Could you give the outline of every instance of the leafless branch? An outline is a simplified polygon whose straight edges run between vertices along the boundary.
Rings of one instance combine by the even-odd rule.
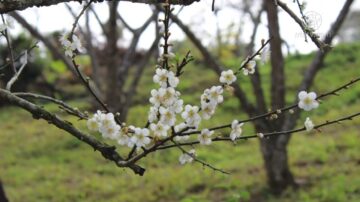
[[[7,45],[10,56],[9,58],[10,60],[10,64],[12,68],[13,73],[16,74],[17,71],[15,66],[14,59],[13,49],[12,47],[11,40],[8,34],[8,29],[5,29],[2,34],[3,34],[6,40]],[[6,23],[3,15],[1,13],[1,17],[4,24]]]
[[[323,127],[326,126],[341,123],[342,121],[353,120],[353,118],[360,116],[360,112],[357,112],[357,113],[334,120],[328,121],[323,122],[325,123],[319,124],[314,126],[314,129],[318,129]],[[286,131],[263,133],[263,138],[270,138],[274,136],[285,135],[289,135],[295,133],[301,132],[306,130],[305,126],[300,128]],[[162,150],[180,146],[191,146],[196,145],[201,143],[198,141],[193,141],[191,142],[187,142],[174,144],[162,146],[157,148],[157,150]],[[260,138],[259,137],[258,133],[254,135],[242,136],[235,139],[236,140],[244,140],[256,138]],[[227,141],[231,142],[234,140],[232,140],[228,137],[217,137],[212,139],[213,142],[223,141]]]
[[[43,100],[52,102],[58,105],[59,105],[59,107],[72,115],[74,115],[81,119],[88,119],[88,115],[83,113],[79,110],[73,107],[72,107],[66,103],[64,101],[47,96],[33,93],[17,92],[12,94],[19,97],[25,97],[30,98]]]
[[[319,40],[320,37],[315,33],[313,29],[305,24],[286,4],[279,0],[278,3],[278,4],[284,11],[288,13],[290,17],[294,19],[294,20],[301,28],[312,40],[320,50],[325,51],[329,50],[331,48],[329,44],[324,43],[323,41]]]
[[[10,91],[12,86],[18,79],[28,62],[28,56],[27,51],[25,51],[23,64],[21,66],[19,69],[8,82],[6,86],[6,90]]]
[[[199,163],[203,165],[205,167],[207,167],[217,172],[221,172],[219,173],[230,175],[230,173],[225,171],[222,169],[217,168],[206,162],[202,160],[201,160],[188,152],[184,149],[182,147],[180,144],[174,141],[172,141],[174,145],[178,148],[179,148],[179,150],[188,155],[192,157],[194,161]]]
[[[4,0],[0,2],[0,14],[7,13],[11,11],[19,10],[23,10],[34,6],[38,7],[54,5],[61,3],[72,2],[77,2],[81,3],[85,0],[15,0],[17,1],[11,0]],[[164,3],[168,0],[118,0],[121,1],[126,1],[135,3],[152,4]],[[172,0],[171,3],[175,5],[188,5],[201,0]],[[102,0],[97,0],[93,2],[102,2]],[[109,1],[113,1],[111,0],[106,0]]]

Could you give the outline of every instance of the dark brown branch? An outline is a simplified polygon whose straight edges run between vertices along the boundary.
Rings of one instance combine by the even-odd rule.
[[[172,21],[178,25],[192,42],[195,45],[202,55],[204,60],[208,66],[212,69],[219,75],[220,75],[223,69],[221,68],[221,64],[215,59],[207,49],[195,35],[178,17],[174,15],[170,15]],[[234,92],[235,96],[239,99],[241,104],[241,108],[251,116],[253,116],[254,115],[256,110],[254,106],[250,103],[245,93],[241,87],[236,83],[232,83],[232,87],[234,87]]]
[[[19,71],[16,71],[12,78],[7,82],[6,89],[10,91],[12,86],[18,79],[22,72],[26,66],[28,62],[28,54],[26,50],[25,52],[25,56],[24,54],[25,60],[19,69]]]
[[[134,164],[125,164],[123,158],[116,152],[115,147],[106,144],[99,141],[92,136],[86,134],[80,131],[76,128],[70,123],[36,105],[26,100],[16,96],[8,91],[0,89],[0,98],[1,100],[17,106],[24,109],[32,114],[34,119],[42,119],[46,120],[50,124],[52,124],[61,129],[67,132],[73,136],[77,138],[83,142],[89,145],[95,150],[99,151],[103,156],[105,158],[109,160],[114,162],[117,166],[122,167],[128,167],[133,170],[136,174],[143,175],[146,170]]]
[[[13,49],[12,47],[11,40],[8,33],[8,29],[5,29],[3,33],[4,37],[5,37],[8,49],[10,56],[10,64],[12,68],[13,73],[16,74],[17,71],[15,66],[14,59]],[[3,15],[1,15],[2,20],[4,24],[6,23]]]
[[[342,122],[343,121],[349,120],[353,120],[353,118],[360,116],[360,112],[353,114],[345,117],[330,121],[325,121],[324,123],[320,124],[314,126],[314,129],[319,129],[325,126],[334,124],[338,124]],[[305,129],[307,128],[303,127],[301,128],[290,130],[277,132],[263,133],[263,138],[270,138],[274,136],[285,135],[289,135],[295,133],[301,132],[307,130]],[[187,142],[162,146],[157,148],[157,150],[162,150],[180,146],[191,146],[196,145],[201,143],[198,141],[193,141],[191,142]],[[254,135],[243,136],[236,138],[236,140],[244,140],[256,138],[260,138],[258,134]],[[228,142],[234,141],[227,137],[217,137],[211,140],[214,142],[223,141],[230,141]]]
[[[272,36],[271,38],[267,40],[267,41],[263,43],[261,47],[253,54],[251,56],[247,57],[243,64],[244,65],[241,65],[237,72],[234,73],[237,74],[241,71],[239,70],[241,70],[246,67],[247,64],[257,56],[260,55],[261,51],[267,46],[272,39]]]
[[[77,109],[76,109],[73,107],[72,107],[63,101],[51,97],[33,93],[29,93],[17,92],[12,94],[19,97],[24,97],[42,100],[49,101],[54,103],[58,105],[64,110],[72,115],[74,115],[80,118],[81,119],[88,119],[88,116]]]
[[[252,117],[251,118],[239,121],[239,123],[243,123],[250,122],[260,119],[268,118],[272,116],[270,115],[275,115],[281,114],[285,112],[298,107],[298,105],[297,103],[292,105],[278,109],[276,109],[270,112],[260,115]],[[347,83],[331,91],[322,94],[317,97],[316,100],[321,100],[321,99],[331,95],[338,95],[338,93],[339,91],[347,89],[352,85],[360,81],[360,77],[359,77],[355,79],[354,79]],[[210,130],[217,130],[231,127],[231,124],[228,124],[224,125],[218,126],[211,128],[208,129]],[[181,134],[182,136],[187,135],[195,134],[199,134],[202,132],[200,131],[193,131],[191,132],[185,132]],[[293,115],[292,113],[291,116]]]
[[[279,0],[278,0],[278,4],[284,11],[288,13],[290,17],[294,19],[294,20],[301,28],[312,40],[321,51],[326,51],[330,49],[330,45],[318,39],[321,38],[314,32],[312,28],[307,26],[288,6],[287,8],[287,5]]]
[[[23,10],[34,6],[39,7],[55,5],[60,3],[73,2],[77,2],[81,3],[85,0],[2,0],[4,1],[0,1],[0,14],[7,13],[11,11],[19,10]],[[135,3],[154,4],[160,3],[164,3],[168,0],[120,0],[122,1],[126,1]],[[178,5],[188,5],[201,0],[171,0],[171,4]],[[94,2],[101,2],[104,0],[97,0]],[[108,1],[112,1],[110,0],[105,0]]]
[[[184,153],[192,157],[194,161],[199,163],[203,165],[205,167],[207,167],[217,172],[219,172],[223,174],[230,175],[230,173],[223,170],[215,167],[208,163],[204,161],[199,159],[185,150],[185,149],[182,148],[180,144],[174,141],[172,141],[175,146]]]
[[[306,71],[305,71],[303,79],[299,87],[298,91],[305,90],[309,89],[310,87],[313,83],[315,77],[323,65],[323,62],[325,58],[329,52],[329,50],[325,51],[318,50],[320,51],[317,51],[316,55],[312,62]],[[324,41],[325,43],[330,45],[331,44],[333,39],[337,34],[347,15],[353,2],[355,1],[351,0],[347,0],[344,4],[336,20],[326,34]],[[296,121],[299,117],[301,112],[297,111],[293,115],[286,117],[286,119],[283,128],[287,130],[291,129],[295,127]],[[297,100],[297,96],[296,96],[294,100]]]

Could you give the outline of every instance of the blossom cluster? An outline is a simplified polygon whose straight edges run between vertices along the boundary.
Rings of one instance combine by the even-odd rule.
[[[63,46],[65,51],[65,55],[69,57],[73,57],[74,56],[74,52],[77,51],[81,52],[83,49],[83,48],[79,39],[75,34],[72,34],[72,37],[70,41],[69,36],[69,34],[67,33],[63,33],[65,34],[61,35],[60,40],[61,45]]]
[[[309,93],[305,91],[300,91],[298,95],[299,102],[298,103],[298,107],[306,111],[312,111],[310,110],[315,109],[319,106],[319,102],[317,100],[317,96],[315,92],[311,92]],[[314,127],[314,125],[312,121],[309,117],[307,117],[304,123],[305,128],[308,132],[312,130]]]
[[[165,138],[169,138],[170,133],[172,135],[170,138],[178,142],[189,140],[190,136],[183,133],[198,130],[202,120],[209,120],[215,113],[216,109],[224,100],[223,92],[237,80],[237,73],[230,69],[222,71],[219,79],[220,85],[215,85],[209,88],[205,89],[200,98],[200,106],[186,104],[184,107],[184,102],[181,98],[181,93],[175,89],[180,81],[176,74],[170,69],[166,69],[158,65],[152,80],[160,87],[151,90],[149,101],[151,105],[148,114],[148,125],[143,128],[128,126],[124,123],[120,125],[117,123],[113,114],[98,111],[88,120],[87,125],[90,130],[99,132],[105,138],[117,141],[118,144],[130,147],[145,148],[154,143]],[[298,94],[299,100],[298,107],[307,111],[318,107],[315,92],[308,93],[303,91]],[[79,40],[74,34],[71,41],[65,33],[60,40],[65,49],[65,54],[72,57],[75,50],[81,50],[82,48]],[[210,145],[213,141],[215,130],[204,128],[199,131],[197,139],[201,145]],[[230,140],[235,141],[240,138],[243,132],[243,122],[234,119],[231,125],[231,131],[229,135]],[[244,75],[255,74],[256,61],[248,58],[240,66]],[[179,158],[180,163],[183,164],[192,162],[196,155],[196,151],[193,149],[188,152],[184,152]],[[266,47],[261,54],[261,59],[263,63],[267,60],[270,50]],[[307,131],[313,129],[314,125],[308,117],[304,124]],[[257,134],[260,139],[265,136],[262,132]],[[163,55],[159,61],[160,62],[168,58]],[[179,116],[182,120],[178,120]]]

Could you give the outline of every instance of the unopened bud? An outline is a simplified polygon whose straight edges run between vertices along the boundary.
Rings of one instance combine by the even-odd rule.
[[[257,133],[257,136],[260,138],[264,138],[264,134],[262,133]]]

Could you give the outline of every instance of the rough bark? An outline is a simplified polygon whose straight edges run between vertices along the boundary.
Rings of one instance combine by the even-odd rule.
[[[4,14],[5,13],[17,10],[23,10],[34,6],[38,7],[55,5],[60,3],[73,2],[77,2],[81,3],[85,0],[2,0],[4,1],[0,1],[0,14]],[[126,1],[135,3],[154,4],[159,3],[163,3],[167,0],[120,0],[122,1]],[[201,0],[172,0],[171,2],[172,4],[181,5],[188,5]],[[102,2],[105,0],[94,0],[94,2]],[[108,0],[106,1],[110,1],[112,0]]]

